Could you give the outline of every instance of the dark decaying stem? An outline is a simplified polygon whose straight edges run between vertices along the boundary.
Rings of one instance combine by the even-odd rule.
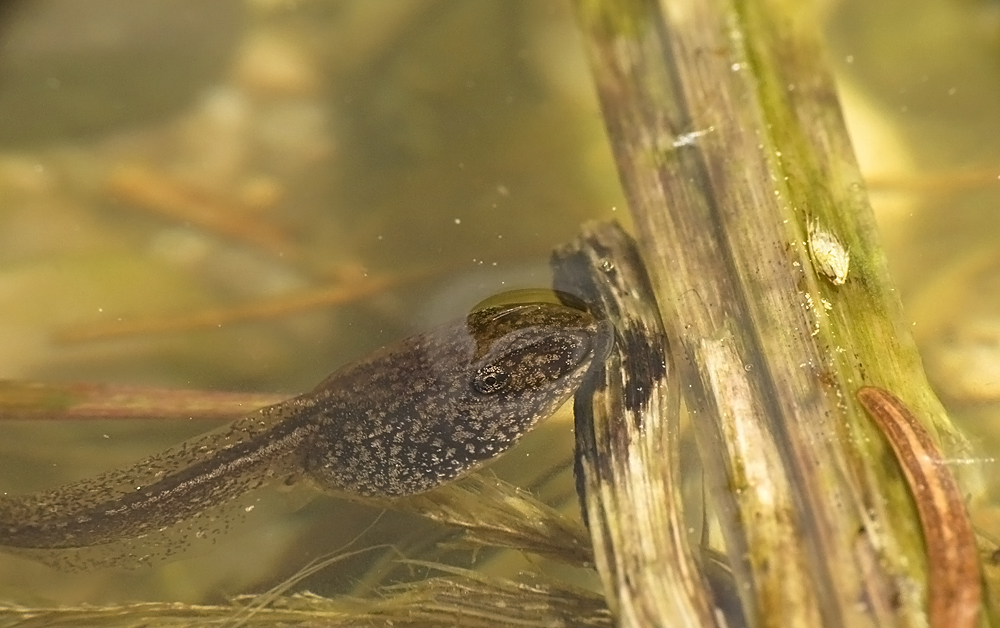
[[[714,604],[691,549],[681,509],[680,481],[678,475],[679,397],[678,383],[649,283],[633,240],[616,225],[588,225],[576,241],[554,252],[555,289],[582,297],[595,312],[606,317],[615,329],[615,346],[603,367],[576,395],[577,480],[608,604],[622,626],[654,626],[659,625],[716,626]]]

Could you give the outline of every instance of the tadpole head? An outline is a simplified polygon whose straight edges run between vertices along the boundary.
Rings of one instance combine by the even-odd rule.
[[[523,403],[529,406],[509,409],[522,414],[538,413],[564,400],[579,384],[582,377],[598,354],[606,354],[607,332],[588,312],[549,303],[528,303],[490,308],[473,312],[467,318],[469,335],[474,340],[475,348],[468,373],[470,393],[483,401],[506,405]]]
[[[459,417],[447,439],[461,444],[457,457],[463,459],[463,466],[470,469],[510,448],[539,422],[552,414],[572,396],[595,363],[603,362],[613,343],[613,331],[607,323],[601,322],[585,311],[549,303],[527,303],[475,311],[467,317],[467,331],[475,346],[460,383],[463,390],[455,390]]]

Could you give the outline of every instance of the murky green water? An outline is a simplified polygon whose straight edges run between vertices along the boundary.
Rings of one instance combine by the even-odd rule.
[[[297,392],[310,388],[332,369],[404,334],[461,314],[480,300],[502,290],[549,285],[548,254],[590,218],[627,218],[568,3],[555,1],[477,2],[389,0],[187,3],[175,0],[148,2],[51,0],[16,4],[0,17],[0,236],[0,377],[51,382],[86,381],[199,388]],[[1000,292],[997,288],[1000,181],[921,188],[927,173],[1000,171],[998,136],[1000,13],[994,1],[843,4],[830,7],[828,28],[863,166],[872,177],[903,178],[873,195],[890,259],[935,383],[990,457],[1000,433]],[[267,512],[192,557],[135,572],[63,573],[18,557],[0,556],[0,597],[27,603],[149,599],[207,601],[279,582],[313,557],[336,549],[376,521],[377,511],[337,500],[272,494]],[[0,424],[0,487],[16,492],[46,488],[133,460],[212,427],[202,422],[116,422]],[[497,465],[499,473],[518,482],[562,468],[550,490],[552,500],[572,509],[570,420],[562,415]],[[392,284],[336,306],[301,308],[221,322],[196,316],[262,302],[286,304],[332,285],[364,286],[375,278]],[[440,528],[398,515],[380,518],[361,543],[394,542],[411,556],[430,556]],[[319,592],[347,591],[374,563],[370,555],[308,585]],[[147,331],[76,342],[58,341],[84,329],[110,330],[147,322]],[[511,574],[527,564],[514,556],[497,562],[494,569]],[[983,509],[982,525],[1000,532],[993,510]],[[226,220],[204,219],[206,205]]]
[[[5,295],[0,327],[2,377],[46,381],[94,381],[198,388],[298,392],[310,388],[336,367],[396,338],[456,316],[495,291],[549,285],[548,254],[589,218],[607,216],[621,201],[568,7],[560,3],[348,2],[199,4],[162,1],[138,10],[130,3],[29,3],[6,12],[4,58],[12,69],[0,103],[22,121],[1,128],[0,292]],[[290,575],[311,558],[332,551],[372,524],[379,511],[325,498],[272,494],[253,519],[184,559],[137,572],[65,574],[15,556],[0,559],[4,596],[25,603],[150,599],[202,601],[267,586]],[[0,426],[3,488],[20,492],[49,487],[133,460],[212,427],[201,422],[10,423]],[[333,307],[316,307],[240,322],[60,344],[53,335],[85,325],[169,319],[296,295],[367,278],[387,279],[393,286]],[[573,505],[572,479],[564,467],[571,453],[570,423],[564,414],[501,465],[514,480],[561,468],[553,498]],[[164,184],[192,205],[211,198],[238,225],[272,224],[283,234],[276,247],[179,216],[152,215],[147,207]],[[399,515],[382,517],[360,545],[393,542],[414,557],[426,557],[441,528]],[[331,592],[351,586],[381,554],[376,551],[310,588]]]

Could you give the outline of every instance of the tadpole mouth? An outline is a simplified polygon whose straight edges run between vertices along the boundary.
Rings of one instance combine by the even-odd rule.
[[[593,364],[601,364],[607,360],[613,350],[615,343],[615,337],[616,333],[613,324],[608,319],[601,319],[596,322],[597,330],[591,342],[593,349]]]
[[[577,366],[574,370],[581,369],[587,371],[592,371],[604,365],[615,344],[615,333],[613,325],[608,320],[601,320],[592,322],[568,333],[576,339],[572,342],[572,353],[567,355],[569,362]]]

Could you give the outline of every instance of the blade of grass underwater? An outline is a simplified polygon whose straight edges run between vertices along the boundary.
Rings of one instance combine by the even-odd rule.
[[[920,529],[910,493],[895,467],[885,464],[886,447],[853,398],[860,385],[875,384],[904,398],[950,452],[963,456],[967,446],[929,387],[877,240],[874,220],[840,112],[835,86],[818,38],[813,4],[783,0],[577,0],[575,5],[621,179],[630,203],[638,240],[675,356],[709,482],[709,499],[722,528],[735,578],[751,623],[763,626],[876,626],[886,619],[877,609],[891,609],[903,625],[921,625],[925,620],[927,571]],[[746,471],[776,469],[765,491]],[[747,429],[762,446],[747,447]]]
[[[309,593],[281,596],[250,614],[240,612],[256,602],[258,596],[239,596],[231,604],[191,605],[179,603],[140,603],[116,605],[40,608],[0,605],[0,625],[4,628],[54,628],[60,626],[114,628],[172,628],[214,626],[246,626],[266,628],[285,626],[369,627],[374,626],[426,626],[459,625],[471,628],[495,628],[610,627],[614,624],[600,596],[595,593],[549,581],[521,582],[481,575],[471,571],[426,563],[417,563],[449,574],[442,577],[432,577],[412,583],[383,587],[371,598],[340,597],[328,598]]]
[[[384,503],[384,507],[414,513],[446,525],[461,528],[464,532],[463,545],[500,547],[539,554],[565,563],[577,565],[593,565],[594,558],[587,532],[578,521],[569,518],[536,499],[526,492],[487,473],[479,472],[459,481],[424,494]]]
[[[229,420],[237,418],[259,408],[275,404],[287,399],[288,395],[276,393],[250,393],[82,383],[51,384],[5,380],[0,382],[0,421],[23,420],[93,420],[120,419],[124,420],[165,419]]]

